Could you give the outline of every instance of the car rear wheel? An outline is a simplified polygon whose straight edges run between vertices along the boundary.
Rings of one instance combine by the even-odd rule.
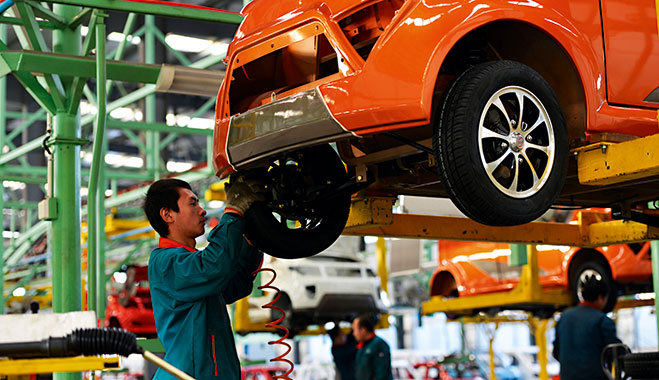
[[[345,226],[350,208],[350,191],[344,190],[348,179],[345,167],[338,155],[328,144],[288,153],[272,161],[265,175],[267,188],[266,202],[255,202],[246,214],[246,234],[248,239],[260,249],[274,257],[292,259],[312,256],[321,252],[327,248],[339,237]]]
[[[571,281],[571,288],[575,302],[580,302],[584,301],[582,294],[583,285],[592,278],[602,281],[606,285],[607,291],[607,301],[604,307],[603,312],[607,313],[613,310],[617,301],[617,297],[618,293],[617,288],[612,276],[611,271],[607,264],[601,260],[591,260],[582,263],[577,267],[573,273]]]
[[[457,78],[444,96],[434,134],[433,143],[441,177],[449,195],[456,205],[464,214],[480,223],[491,225],[516,225],[533,221],[549,209],[561,190],[567,170],[568,146],[566,124],[558,101],[552,89],[540,75],[528,66],[512,61],[487,62],[471,68]]]

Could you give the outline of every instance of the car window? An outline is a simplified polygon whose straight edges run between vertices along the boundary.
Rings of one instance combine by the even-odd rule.
[[[367,269],[367,276],[370,277],[376,277],[376,275],[374,271],[370,269]]]
[[[327,267],[325,270],[327,275],[331,277],[361,277],[361,269],[357,268],[351,268],[331,267]]]
[[[309,276],[320,276],[321,274],[320,269],[317,267],[305,266],[290,266],[289,269],[302,275]]]

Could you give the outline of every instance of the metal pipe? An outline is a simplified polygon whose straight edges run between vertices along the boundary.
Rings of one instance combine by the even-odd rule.
[[[156,180],[160,178],[159,157],[159,133],[154,131],[149,131],[146,136],[147,141],[146,160],[146,165],[147,171],[151,174],[153,179]],[[145,24],[146,30],[144,43],[145,55],[145,63],[150,64],[155,63],[155,17],[152,15],[145,15]],[[148,123],[154,123],[156,120],[156,102],[155,93],[145,97],[145,121]]]
[[[99,254],[98,243],[102,238],[104,230],[99,232],[98,225],[104,210],[99,208],[99,183],[101,167],[104,163],[104,157],[103,153],[107,115],[106,110],[106,89],[105,26],[104,22],[105,12],[94,10],[94,16],[96,20],[96,47],[97,51],[96,58],[97,84],[97,111],[94,129],[93,155],[91,165],[88,192],[88,265],[88,277],[87,281],[88,293],[88,308],[95,311],[100,319],[97,300],[99,283]]]
[[[6,124],[6,104],[7,100],[6,93],[6,78],[4,75],[0,80],[0,156],[2,156],[5,144]],[[0,241],[0,297],[4,296],[4,244],[5,240],[3,235]],[[4,233],[4,200],[5,190],[3,185],[0,194],[0,212],[2,212],[2,233]],[[0,41],[6,41],[6,25],[2,24],[0,27]],[[0,314],[4,314],[4,301],[0,305]],[[10,2],[11,1],[7,0],[3,4]]]
[[[53,119],[53,194],[58,206],[58,215],[52,222],[52,253],[53,311],[58,313],[81,310],[81,242],[80,161],[80,143],[81,129],[79,112],[72,114],[57,112]],[[80,53],[82,46],[80,27],[72,29],[67,28],[52,31],[52,44],[54,53],[76,55]],[[73,6],[54,4],[53,11],[67,21],[72,20],[82,9],[78,6]],[[62,77],[65,99],[73,98],[72,89],[73,78]],[[53,375],[54,380],[81,380],[81,373],[57,373]]]

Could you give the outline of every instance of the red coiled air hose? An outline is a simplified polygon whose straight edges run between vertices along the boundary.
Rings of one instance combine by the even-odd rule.
[[[294,363],[284,357],[291,352],[291,347],[288,343],[284,341],[289,335],[289,331],[286,327],[279,325],[286,317],[286,313],[280,308],[274,305],[279,299],[281,295],[281,290],[272,285],[276,277],[276,273],[274,269],[270,268],[259,268],[252,274],[255,275],[260,272],[272,272],[272,279],[265,284],[258,287],[259,290],[263,290],[267,289],[275,291],[276,293],[275,297],[269,302],[261,307],[265,309],[273,309],[279,311],[282,315],[279,319],[270,322],[265,325],[267,327],[281,330],[285,333],[282,337],[276,340],[267,342],[270,345],[274,345],[278,344],[286,347],[288,349],[284,353],[270,360],[270,362],[286,362],[290,367],[287,372],[283,373],[284,374],[274,376],[274,379],[281,379],[292,380],[289,376],[293,371],[294,367]]]

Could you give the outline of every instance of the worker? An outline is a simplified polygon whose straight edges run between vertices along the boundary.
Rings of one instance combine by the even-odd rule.
[[[357,350],[357,342],[353,334],[345,334],[337,322],[334,328],[328,331],[332,344],[331,351],[335,365],[339,374],[339,380],[356,380],[355,375],[355,362]]]
[[[581,293],[584,301],[577,306],[565,311],[556,325],[553,355],[560,363],[560,380],[587,379],[592,380],[603,380],[607,378],[601,367],[601,355],[603,350],[607,345],[621,342],[616,335],[616,328],[614,322],[601,311],[607,302],[608,289],[605,283],[591,276],[584,282]]]
[[[391,364],[391,358],[389,345],[382,339],[375,334],[374,329],[376,324],[376,320],[372,315],[364,314],[353,320],[352,328],[354,337],[358,341],[356,358],[355,363],[355,378],[361,380],[393,380],[393,376]]]
[[[176,179],[163,179],[152,184],[147,192],[144,209],[150,223],[160,236],[158,247],[152,251],[149,261],[148,274],[153,307],[158,336],[165,349],[165,360],[197,379],[222,379],[239,380],[241,375],[234,339],[226,306],[248,295],[252,290],[255,271],[262,261],[263,255],[244,238],[245,224],[243,216],[253,202],[262,198],[262,189],[240,177],[228,190],[224,213],[219,223],[207,236],[208,246],[202,251],[195,249],[196,239],[204,233],[206,211],[199,205],[199,200],[187,182]],[[153,379],[175,379],[172,375],[159,369]]]

